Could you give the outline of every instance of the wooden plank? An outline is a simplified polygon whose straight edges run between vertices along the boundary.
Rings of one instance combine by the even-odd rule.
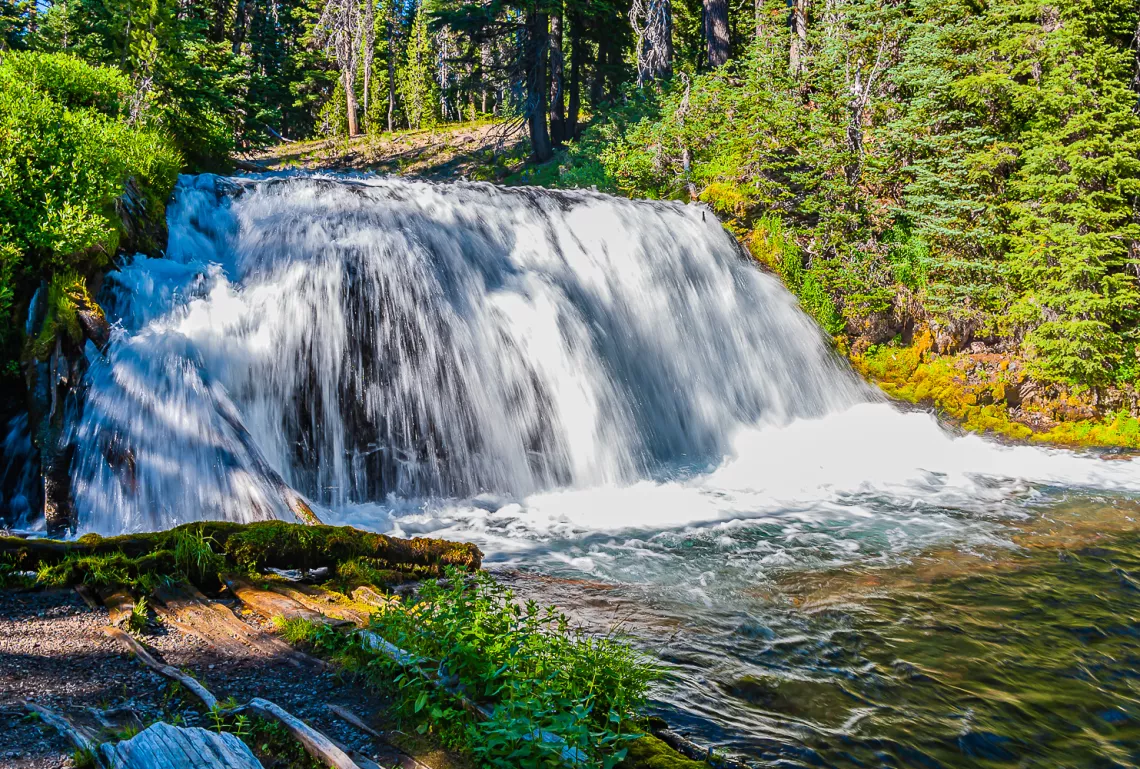
[[[247,706],[250,711],[264,718],[278,721],[298,740],[310,755],[334,769],[362,769],[348,755],[326,736],[273,703],[260,698],[253,698]]]
[[[110,759],[110,769],[265,769],[248,747],[234,735],[224,732],[218,733],[197,727],[175,727],[162,721],[153,725],[129,740],[125,740],[110,748],[103,746],[104,755]]]

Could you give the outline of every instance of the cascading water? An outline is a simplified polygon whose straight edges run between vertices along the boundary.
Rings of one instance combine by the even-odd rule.
[[[707,740],[789,766],[958,765],[962,757],[1065,755],[1053,765],[1117,765],[1122,752],[1101,727],[1135,704],[1126,676],[1087,682],[1088,671],[1134,670],[1137,665],[1086,659],[1070,638],[1096,637],[1126,660],[1135,631],[1112,629],[1140,610],[1128,557],[1098,548],[1081,556],[1082,599],[1095,616],[1055,614],[1067,599],[1046,595],[1044,620],[1023,629],[1032,646],[1010,644],[1006,624],[1039,583],[1025,576],[1010,596],[999,579],[904,601],[894,592],[854,605],[829,596],[815,606],[797,602],[834,580],[865,586],[949,552],[945,560],[1022,558],[1010,567],[1030,574],[1034,549],[1023,543],[1140,534],[1140,473],[1135,462],[949,435],[926,413],[897,411],[851,373],[777,281],[754,267],[712,215],[701,207],[615,199],[600,194],[321,176],[233,179],[184,177],[169,208],[169,258],[134,258],[109,277],[103,302],[118,325],[106,357],[91,350],[83,411],[74,437],[73,490],[81,530],[108,533],[165,527],[192,519],[290,517],[298,492],[313,502],[322,518],[400,534],[429,533],[478,542],[506,579],[512,567],[576,581],[552,598],[602,629],[619,617],[667,661],[676,679],[657,704],[668,718]],[[1040,690],[1062,687],[1091,709],[1040,713]],[[1000,680],[969,668],[988,654],[1001,654],[1007,670],[1037,671]],[[1070,572],[1045,558],[1043,584],[1069,586]],[[944,636],[985,638],[985,651],[937,643]],[[4,449],[10,458],[29,449],[18,423]],[[982,682],[966,708],[959,703],[973,681]],[[25,477],[10,460],[5,477]],[[994,605],[970,602],[981,590]]]
[[[108,359],[93,361],[75,465],[75,494],[82,528],[104,532],[169,526],[185,520],[289,515],[279,493],[283,482],[327,507],[399,497],[467,497],[485,492],[520,496],[546,489],[628,483],[659,471],[718,459],[738,427],[816,417],[869,398],[868,391],[829,353],[819,333],[774,279],[747,265],[717,219],[699,207],[615,200],[602,195],[394,181],[300,178],[236,181],[206,176],[182,180],[171,208],[169,260],[137,259],[113,275],[111,309],[123,321]]]

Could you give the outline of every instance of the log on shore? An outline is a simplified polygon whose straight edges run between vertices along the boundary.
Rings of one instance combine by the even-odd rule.
[[[265,521],[246,524],[223,522],[200,522],[182,525],[168,531],[107,537],[90,534],[73,541],[0,537],[0,559],[22,570],[36,570],[43,566],[52,566],[76,557],[122,555],[132,560],[147,559],[150,568],[172,569],[177,548],[188,537],[207,543],[216,554],[224,557],[227,566],[241,570],[334,568],[345,561],[361,557],[394,569],[421,570],[437,575],[447,565],[475,571],[481,566],[482,553],[475,545],[428,538],[400,539],[353,528],[322,525],[309,526],[278,521]]]

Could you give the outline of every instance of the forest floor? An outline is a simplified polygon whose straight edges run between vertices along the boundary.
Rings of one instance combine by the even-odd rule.
[[[469,123],[449,124],[435,128],[360,136],[352,139],[335,138],[311,141],[283,143],[242,158],[242,169],[250,171],[260,168],[267,171],[308,170],[351,171],[401,175],[438,181],[459,180],[505,181],[523,169],[529,145],[524,132],[509,130],[510,126],[500,122],[474,121]]]
[[[145,724],[160,719],[211,729],[211,717],[197,701],[185,701],[176,694],[176,686],[141,664],[120,645],[100,631],[110,623],[106,608],[89,608],[73,590],[16,591],[0,589],[0,765],[8,769],[44,769],[74,766],[73,749],[55,730],[28,714],[22,702],[28,700],[72,715],[129,707]],[[396,764],[390,746],[379,744],[328,711],[327,705],[337,705],[352,711],[379,730],[391,727],[375,717],[386,712],[386,701],[316,662],[308,668],[295,659],[271,658],[250,648],[245,655],[223,652],[193,636],[159,624],[142,639],[169,664],[189,672],[220,698],[245,702],[256,696],[271,700],[345,746],[387,767]],[[428,749],[415,754],[429,766],[456,766],[454,758],[434,754]],[[238,603],[224,601],[249,625],[261,627],[258,617],[242,612]]]

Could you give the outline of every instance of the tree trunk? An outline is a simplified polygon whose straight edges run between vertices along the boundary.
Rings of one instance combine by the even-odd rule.
[[[666,80],[672,77],[672,60],[673,56],[671,0],[637,0],[631,14],[630,19],[638,35],[637,54],[638,84],[642,85],[651,80]]]
[[[551,139],[554,146],[562,146],[567,136],[566,128],[564,88],[563,76],[564,72],[563,45],[563,11],[561,3],[555,3],[550,21],[550,95],[551,99],[550,118],[550,129]]]
[[[728,0],[703,0],[703,10],[704,30],[707,52],[707,63],[710,69],[715,69],[723,65],[728,61],[730,50],[730,41],[728,15]]]
[[[571,0],[572,4],[569,10],[569,18],[571,53],[569,95],[565,132],[568,139],[576,139],[579,131],[578,124],[580,112],[582,68],[585,62],[585,47],[583,23],[580,11],[576,5]]]
[[[548,53],[548,31],[549,19],[544,10],[534,9],[530,13],[525,65],[527,76],[527,107],[526,111],[534,161],[540,163],[550,159],[553,154],[547,125],[548,107],[548,98],[546,65]]]
[[[601,103],[604,97],[606,64],[608,57],[609,38],[603,34],[599,40],[590,92],[591,105],[596,109]]]
[[[354,74],[351,70],[347,69],[343,72],[343,84],[345,89],[346,103],[346,110],[348,122],[348,134],[350,138],[358,135],[357,110],[357,104],[355,92],[355,78]]]
[[[396,50],[393,19],[392,18],[393,10],[391,4],[388,9],[386,22],[388,53],[387,52],[388,87],[387,129],[389,133],[394,132],[394,117],[396,96],[395,73],[395,64]]]
[[[754,11],[755,37],[758,39],[762,37],[764,32],[764,0],[754,0]]]
[[[371,91],[372,67],[375,45],[375,27],[374,8],[375,0],[365,0],[365,27],[363,39],[364,48],[363,53],[363,110],[365,131],[371,131],[371,122],[369,108]]]
[[[790,37],[789,64],[792,74],[797,77],[802,75],[806,67],[807,45],[807,6],[808,0],[792,0],[793,4],[790,19]]]

